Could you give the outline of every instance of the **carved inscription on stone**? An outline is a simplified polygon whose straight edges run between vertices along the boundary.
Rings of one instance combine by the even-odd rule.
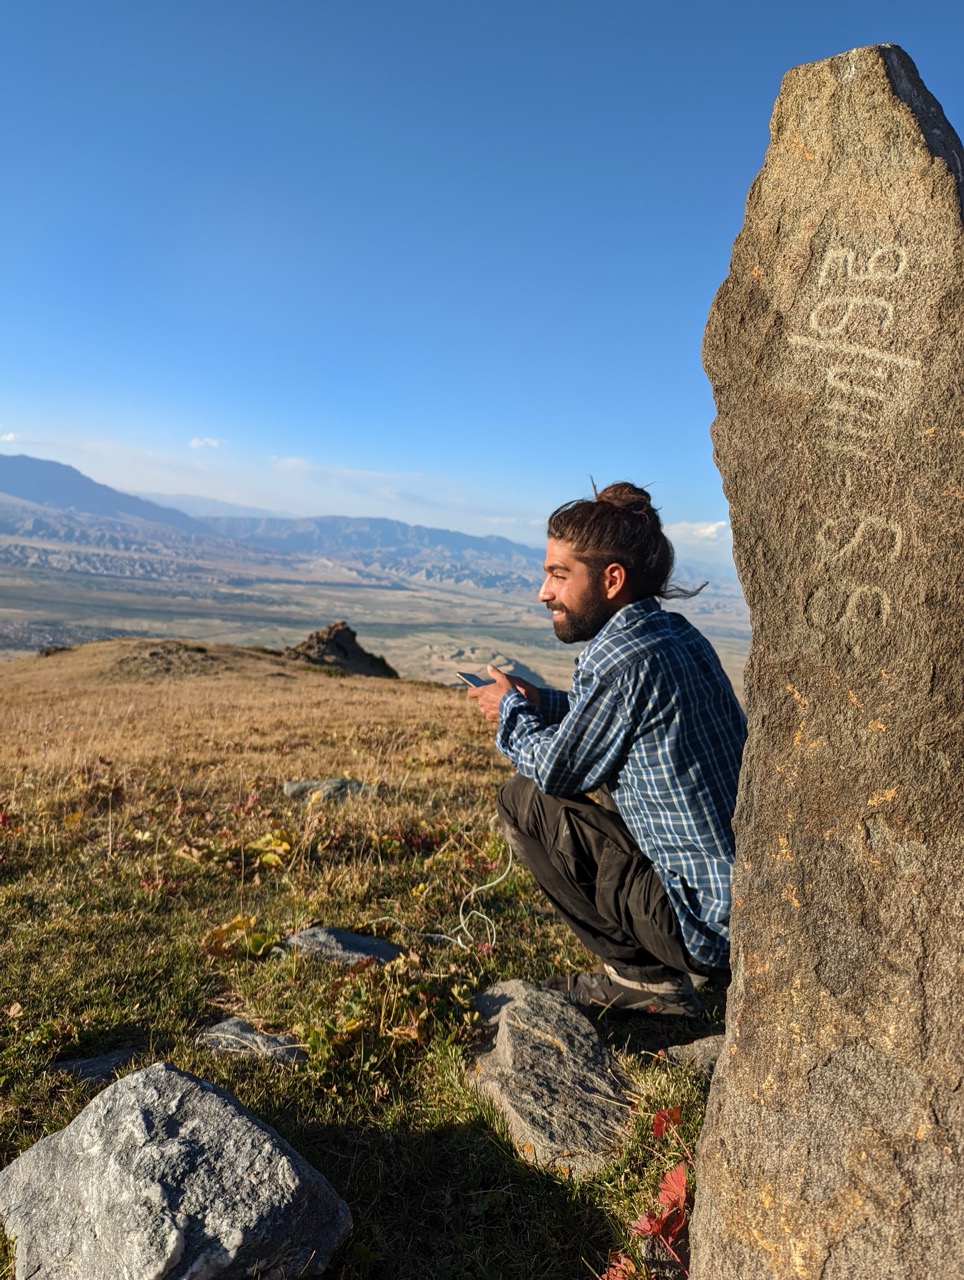
[[[896,245],[874,248],[863,261],[854,248],[837,248],[827,251],[817,276],[821,296],[810,312],[805,332],[789,334],[790,346],[814,352],[826,368],[819,424],[826,430],[821,442],[825,451],[849,454],[865,463],[873,463],[878,453],[875,443],[881,416],[887,411],[888,403],[906,395],[909,380],[919,368],[919,360],[887,350],[887,332],[898,318],[899,284],[908,268],[907,253]]]
[[[909,1280],[964,1275],[964,1199],[948,1190],[964,1185],[964,1040],[964,805],[964,241],[961,208],[962,145],[902,50],[878,45],[790,71],[775,107],[766,161],[748,196],[746,219],[707,325],[703,356],[718,408],[712,436],[731,512],[736,560],[751,614],[753,637],[745,684],[749,725],[735,824],[737,837],[726,1041],[714,1078],[699,1156],[691,1280]]]
[[[801,330],[787,334],[791,359],[806,351],[808,371],[818,370],[820,377],[812,392],[818,409],[814,419],[814,439],[822,454],[835,458],[842,469],[841,487],[856,498],[855,508],[846,516],[833,516],[818,529],[816,543],[820,582],[808,595],[803,608],[806,621],[817,632],[837,631],[856,645],[859,629],[886,625],[892,609],[890,593],[877,581],[879,561],[895,562],[906,540],[902,526],[870,509],[860,509],[860,472],[881,462],[881,421],[906,401],[920,372],[920,359],[894,351],[887,341],[905,330],[901,293],[913,274],[911,255],[900,245],[882,245],[863,251],[854,246],[837,246],[825,250],[817,271],[817,294]]]

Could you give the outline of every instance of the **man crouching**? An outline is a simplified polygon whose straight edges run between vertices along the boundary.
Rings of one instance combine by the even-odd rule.
[[[710,978],[728,976],[730,887],[734,843],[731,823],[747,722],[710,643],[682,615],[662,611],[659,600],[689,594],[669,586],[674,554],[646,491],[626,482],[557,508],[548,520],[545,578],[538,597],[549,608],[557,637],[565,643],[589,642],[578,656],[569,693],[544,689],[490,667],[491,684],[468,690],[487,719],[497,723],[496,745],[519,772],[499,790],[498,809],[508,843],[564,920],[601,962],[596,971],[549,978],[546,985],[567,992],[577,1004],[664,1013],[698,1013],[696,989]]]

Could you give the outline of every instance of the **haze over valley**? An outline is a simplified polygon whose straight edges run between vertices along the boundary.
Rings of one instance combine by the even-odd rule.
[[[211,504],[217,515],[193,515],[92,482],[73,467],[23,456],[0,458],[0,658],[117,635],[161,636],[280,648],[335,620],[346,619],[366,649],[383,655],[402,677],[452,683],[456,667],[479,669],[492,660],[545,683],[566,684],[576,651],[555,640],[545,609],[534,599],[541,579],[542,550],[497,537],[479,537],[379,518],[329,516],[301,519],[224,514],[224,504]],[[687,586],[709,581],[698,597],[668,605],[688,615],[712,640],[739,692],[749,639],[749,619],[734,571],[715,565],[679,563],[675,579]]]

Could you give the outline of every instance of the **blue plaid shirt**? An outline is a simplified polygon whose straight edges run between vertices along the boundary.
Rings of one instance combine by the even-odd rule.
[[[578,655],[571,691],[541,690],[538,709],[515,690],[502,696],[496,747],[545,794],[565,796],[588,792],[606,784],[617,809],[644,855],[652,861],[678,918],[684,943],[692,956],[710,966],[724,965],[728,960],[731,871],[735,846],[731,823],[747,722],[711,644],[682,615],[663,611],[655,598],[647,598],[620,609]]]

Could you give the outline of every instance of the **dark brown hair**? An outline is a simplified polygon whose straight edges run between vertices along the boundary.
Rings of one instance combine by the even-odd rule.
[[[669,585],[675,555],[648,492],[628,482],[617,482],[599,490],[593,485],[594,498],[576,500],[563,504],[549,516],[546,535],[568,545],[580,560],[600,572],[608,564],[619,563],[626,571],[628,585],[634,600],[654,596],[666,599],[692,597],[703,587],[690,590]]]

